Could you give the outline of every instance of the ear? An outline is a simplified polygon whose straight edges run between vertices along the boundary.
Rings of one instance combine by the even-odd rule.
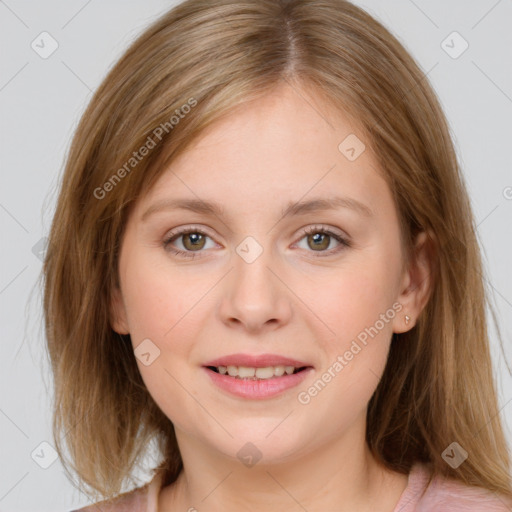
[[[122,294],[120,288],[115,287],[112,292],[111,302],[110,307],[110,323],[113,330],[119,334],[129,334],[129,330],[128,325],[126,314],[126,309],[122,298]]]
[[[434,235],[429,232],[422,231],[417,236],[411,256],[408,268],[404,272],[400,289],[400,294],[396,300],[404,307],[399,315],[395,316],[393,324],[393,332],[399,333],[408,331],[414,327],[421,312],[427,303],[433,288],[435,256]],[[406,314],[410,319],[407,324],[405,320]]]

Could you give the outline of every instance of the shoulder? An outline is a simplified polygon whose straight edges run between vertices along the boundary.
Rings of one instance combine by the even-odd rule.
[[[450,479],[437,475],[433,476],[428,485],[430,473],[426,465],[416,464],[411,471],[408,484],[413,487],[414,495],[410,496],[411,512],[433,512],[442,510],[444,512],[473,512],[477,511],[494,512],[510,512],[512,508],[512,500],[504,496],[494,493],[489,490],[479,487],[467,485],[456,480]]]
[[[147,507],[147,493],[145,492],[145,488],[140,488],[129,492],[125,493],[112,500],[107,500],[92,504],[71,512],[126,512],[135,510],[146,511]]]
[[[432,482],[426,492],[424,497],[425,503],[430,508],[425,508],[426,512],[430,509],[437,510],[437,507],[442,507],[448,511],[451,510],[463,512],[469,511],[504,512],[510,512],[512,509],[512,501],[507,498],[480,487],[470,486],[457,481],[440,477],[434,477]]]
[[[70,512],[131,512],[135,511],[140,512],[156,512],[159,492],[161,487],[161,482],[163,475],[161,472],[157,472],[149,483],[143,486],[122,494],[111,500],[102,501]]]

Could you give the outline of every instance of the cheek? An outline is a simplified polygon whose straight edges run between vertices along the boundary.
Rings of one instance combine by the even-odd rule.
[[[313,294],[311,289],[303,289],[303,296],[308,296],[312,311],[329,326],[334,333],[329,333],[342,343],[346,342],[356,337],[361,332],[378,322],[378,329],[388,332],[392,329],[391,322],[385,322],[383,327],[379,321],[382,315],[390,316],[395,310],[389,311],[396,299],[397,283],[393,265],[386,264],[373,257],[364,264],[347,267],[334,274],[327,276],[322,286],[318,281]]]
[[[347,427],[364,413],[367,405],[377,386],[386,364],[392,333],[392,321],[397,312],[393,308],[393,297],[381,285],[386,280],[375,265],[372,272],[368,271],[341,276],[338,283],[329,287],[321,302],[317,303],[318,316],[336,333],[319,339],[324,358],[311,387],[302,389],[297,399],[305,411],[314,410],[319,417],[328,416],[333,425]],[[380,282],[374,281],[378,277],[385,280]]]
[[[197,338],[197,331],[200,327],[197,318],[203,303],[199,301],[212,286],[204,279],[192,281],[185,274],[172,273],[161,266],[151,265],[136,256],[135,251],[125,262],[125,269],[130,271],[124,274],[123,290],[132,343],[137,355],[137,347],[144,347],[143,353],[150,353],[144,364],[144,358],[137,358],[137,364],[142,378],[152,397],[164,413],[175,423],[184,427],[189,418],[195,418],[198,413],[197,406],[188,393],[196,395],[195,383],[190,378],[190,370],[187,366],[190,353],[193,347],[191,340]]]
[[[190,317],[190,313],[207,290],[208,283],[203,279],[195,281],[189,277],[173,272],[161,265],[149,265],[147,261],[134,257],[126,261],[129,272],[126,276],[124,291],[128,321],[134,343],[148,337],[163,340],[170,338],[175,330],[183,329]]]
[[[324,371],[330,373],[326,377],[332,384],[327,385],[332,391],[324,394],[325,399],[332,398],[331,392],[340,397],[345,391],[350,390],[343,400],[365,403],[371,396],[385,367],[393,329],[393,320],[397,314],[396,295],[399,265],[400,261],[397,254],[380,250],[369,253],[367,258],[358,260],[356,264],[347,266],[325,281],[323,288],[317,288],[314,296],[309,289],[309,298],[313,310],[324,323],[333,331],[318,340],[325,356],[322,362],[321,377]]]

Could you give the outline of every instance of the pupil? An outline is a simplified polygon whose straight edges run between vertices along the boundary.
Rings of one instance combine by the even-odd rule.
[[[204,244],[204,240],[202,240],[202,235],[198,233],[188,233],[184,238],[184,244],[187,249],[201,248]]]
[[[328,239],[328,235],[327,235],[323,233],[317,233],[313,235],[311,235],[311,237],[314,241],[314,243],[313,248],[317,249],[318,248],[324,249],[328,247],[329,244]],[[327,244],[325,244],[326,239],[327,240]]]

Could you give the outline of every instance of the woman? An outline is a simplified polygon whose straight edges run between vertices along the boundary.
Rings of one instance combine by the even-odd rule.
[[[101,510],[274,510],[283,509],[358,511],[510,510],[509,454],[499,420],[489,354],[481,263],[469,202],[443,112],[422,72],[398,41],[370,15],[346,1],[188,1],[174,8],[140,36],[105,79],[85,113],[73,141],[52,228],[45,266],[45,316],[56,387],[55,428],[57,447],[64,460],[64,443],[70,451],[69,466],[91,490],[104,497]],[[153,439],[162,458],[149,485],[118,496]]]

